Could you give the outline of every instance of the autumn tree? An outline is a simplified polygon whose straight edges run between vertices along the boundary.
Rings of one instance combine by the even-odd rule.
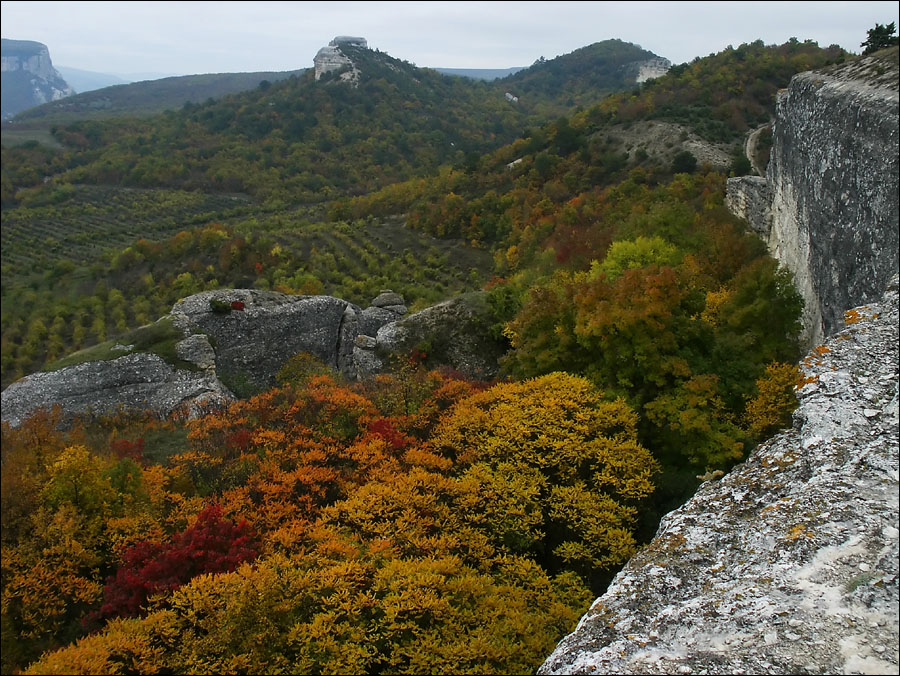
[[[518,534],[510,532],[503,536],[507,540],[516,536],[529,543],[535,539],[527,530],[539,530],[544,536],[529,549],[554,569],[568,566],[593,577],[625,561],[636,550],[632,529],[640,501],[653,493],[652,477],[658,467],[648,451],[638,444],[636,436],[637,415],[621,400],[605,401],[599,391],[585,379],[558,372],[519,383],[500,384],[461,401],[449,412],[431,440],[436,449],[470,472],[479,472],[490,482],[520,483],[521,507],[540,511],[540,525],[536,527],[523,520]]]
[[[123,616],[134,616],[143,611],[150,596],[173,591],[197,575],[231,571],[245,561],[254,559],[257,554],[255,542],[256,537],[245,521],[237,524],[222,518],[222,509],[217,505],[211,505],[202,511],[193,525],[167,543],[144,541],[132,545],[123,555],[123,562],[114,576],[110,577],[103,590],[103,605],[86,620],[89,625],[101,620]]]
[[[744,421],[750,433],[757,439],[761,439],[782,428],[790,426],[791,415],[797,406],[797,398],[795,392],[800,376],[798,365],[774,362],[768,365],[764,375],[755,382],[759,393],[747,402]]]

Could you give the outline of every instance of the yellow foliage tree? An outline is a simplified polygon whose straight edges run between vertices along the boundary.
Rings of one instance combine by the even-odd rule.
[[[479,464],[482,479],[491,474],[495,483],[525,480],[534,490],[532,498],[522,503],[540,511],[540,526],[524,519],[520,534],[524,541],[532,541],[536,532],[545,534],[530,549],[554,568],[571,567],[592,577],[626,561],[636,550],[632,529],[640,500],[652,494],[657,462],[636,440],[637,416],[623,400],[605,401],[599,391],[586,379],[559,372],[522,382],[500,384],[459,402],[439,425],[432,440],[437,451],[456,460],[462,471]],[[512,535],[509,518],[502,522],[507,542]]]
[[[773,362],[767,366],[764,376],[756,381],[758,395],[748,402],[745,411],[745,424],[749,432],[759,440],[791,425],[791,415],[797,406],[795,388],[801,377],[799,366],[792,364]]]

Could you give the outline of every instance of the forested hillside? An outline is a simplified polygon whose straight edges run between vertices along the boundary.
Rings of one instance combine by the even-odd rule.
[[[153,118],[72,123],[55,130],[61,151],[32,145],[3,149],[3,384],[156,318],[180,298],[202,290],[235,286],[338,296],[364,305],[384,287],[400,291],[415,310],[473,288],[486,288],[494,335],[509,343],[499,380],[481,383],[445,369],[426,370],[426,344],[371,380],[348,382],[302,353],[283,368],[278,387],[191,420],[99,413],[60,430],[54,412],[39,413],[17,430],[3,424],[3,670],[31,673],[289,672],[532,673],[623,563],[653,534],[661,515],[690,495],[703,477],[732,466],[757,442],[791,420],[801,299],[758,238],[723,208],[725,175],[741,169],[742,135],[771,119],[776,91],[796,72],[846,58],[842,51],[794,41],[780,47],[752,43],[673,68],[669,74],[566,115],[505,100],[508,83],[581,100],[535,66],[493,86],[439,75],[369,50],[352,48],[359,84],[308,74]],[[693,153],[705,143],[726,154],[716,167]],[[569,62],[576,76],[590,49]]]

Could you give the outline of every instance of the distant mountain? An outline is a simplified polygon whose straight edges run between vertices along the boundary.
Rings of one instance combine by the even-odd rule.
[[[186,103],[198,103],[257,87],[263,81],[276,82],[304,72],[299,71],[208,74],[173,77],[109,86],[72,96],[64,100],[54,101],[29,110],[18,116],[16,120],[43,120],[61,123],[84,119],[126,116],[147,116],[182,107]]]
[[[513,67],[504,69],[475,69],[453,68],[435,68],[433,69],[443,74],[464,77],[479,80],[485,80],[489,81],[504,78],[525,69],[525,67]]]
[[[576,104],[557,101],[556,89],[578,104],[595,103],[611,91],[634,88],[642,64],[660,57],[621,40],[600,43],[554,60],[540,62],[509,77],[491,82],[448,76],[430,68],[420,68],[368,47],[365,38],[340,36],[317,52],[311,69],[279,74],[243,74],[242,92],[226,94],[221,82],[240,75],[198,75],[109,87],[27,111],[11,123],[19,128],[44,125],[62,145],[91,151],[91,161],[79,163],[67,180],[82,183],[176,187],[251,194],[262,200],[319,202],[341,194],[360,194],[446,166],[474,168],[480,156],[520,137],[523,130],[572,111]],[[174,113],[125,124],[109,118],[144,115],[165,108]]]
[[[153,72],[148,72],[113,73],[113,75],[121,78],[126,82],[138,82],[150,80],[156,80],[165,78],[178,77],[185,75],[184,73],[171,73]]]
[[[57,66],[56,68],[77,93],[83,93],[111,86],[118,85],[127,84],[134,81],[133,79],[126,79],[116,75],[85,70],[63,66]]]
[[[616,39],[611,39],[590,45],[550,60],[540,59],[528,68],[519,71],[497,82],[525,103],[529,100],[539,99],[554,103],[560,109],[593,104],[612,92],[625,90],[646,79],[651,74],[655,77],[662,76],[671,65],[669,61],[636,45]]]
[[[0,54],[2,58],[2,81],[0,85],[2,92],[0,106],[3,121],[31,107],[72,95],[74,90],[53,66],[47,46],[41,43],[32,41],[2,39]]]

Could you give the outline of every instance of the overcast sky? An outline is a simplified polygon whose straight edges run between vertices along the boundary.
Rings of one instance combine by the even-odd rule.
[[[792,37],[817,41],[823,47],[834,43],[858,54],[867,30],[877,23],[898,23],[898,2],[294,2],[65,2],[2,1],[2,38],[40,41],[48,46],[54,65],[118,74],[142,73],[189,74],[224,72],[280,71],[311,67],[315,53],[337,34],[367,37],[370,46],[422,67],[501,68],[529,65],[542,56],[551,58],[611,37],[626,40],[679,63],[761,38],[766,44],[780,44]]]

